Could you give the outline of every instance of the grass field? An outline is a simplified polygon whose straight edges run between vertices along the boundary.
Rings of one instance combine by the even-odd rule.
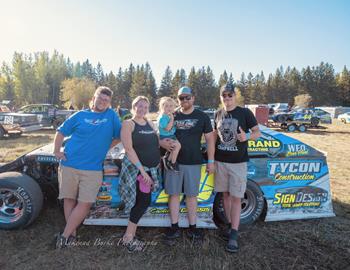
[[[242,228],[239,239],[241,246],[240,252],[234,255],[226,253],[223,248],[225,244],[216,230],[205,230],[205,240],[201,245],[197,245],[183,236],[175,246],[169,246],[161,240],[165,229],[149,228],[140,228],[139,233],[150,244],[144,253],[128,254],[122,246],[118,245],[118,238],[122,235],[124,228],[118,227],[82,226],[79,231],[82,245],[64,250],[53,250],[53,235],[64,227],[64,219],[61,211],[53,202],[47,201],[43,210],[37,221],[25,230],[15,231],[0,231],[0,269],[121,269],[125,268],[142,269],[276,269],[350,269],[350,127],[335,120],[335,123],[323,130],[310,130],[306,133],[294,133],[289,135],[328,153],[327,157],[330,173],[333,202],[336,217],[332,218],[265,223],[261,222]],[[21,138],[0,140],[0,163],[9,161],[41,144],[45,144],[53,140],[53,132],[45,131],[26,135]]]

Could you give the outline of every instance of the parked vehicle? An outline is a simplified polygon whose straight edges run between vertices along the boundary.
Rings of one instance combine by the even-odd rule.
[[[269,103],[268,105],[269,109],[269,113],[272,114],[284,112],[288,112],[289,111],[289,107],[288,103]]]
[[[131,119],[132,117],[132,115],[129,109],[125,108],[118,108],[116,111],[118,114],[121,121],[128,119]]]
[[[39,120],[40,124],[44,127],[52,127],[55,129],[66,120],[69,116],[75,112],[74,110],[68,110],[60,109],[58,106],[50,104],[30,104],[32,105],[27,105],[20,108],[18,112],[21,113],[25,113],[36,114]]]
[[[331,124],[332,120],[331,115],[327,112],[321,109],[302,108],[298,108],[286,113],[280,113],[272,115],[271,119],[276,123],[280,123],[281,128],[291,132],[298,130],[302,132],[306,132],[307,128],[314,127],[319,127],[319,123],[326,124]]]
[[[247,189],[242,202],[241,223],[246,224],[252,223],[259,219],[270,221],[326,217],[334,216],[333,212],[326,155],[312,147],[276,131],[261,126],[262,137],[255,141],[248,141],[248,150],[250,158],[248,165],[248,178]],[[57,198],[58,187],[57,182],[57,175],[58,161],[52,153],[53,145],[49,144],[24,155],[0,167],[0,228],[5,229],[23,228],[32,223],[39,214],[43,204],[43,193],[48,197]],[[118,193],[120,164],[124,154],[123,146],[119,144],[107,154],[104,166],[104,179],[95,205],[90,212],[84,223],[96,225],[114,225],[123,226],[127,224],[128,218],[124,211],[124,205]],[[223,209],[222,194],[214,192],[214,176],[207,174],[203,163],[198,200],[198,227],[207,228],[214,228],[222,226],[227,222]],[[139,226],[169,226],[168,196],[162,188],[152,193],[151,204],[140,221]],[[187,226],[185,198],[181,196],[180,215],[179,226]]]
[[[41,129],[37,116],[33,114],[11,113],[5,112],[7,113],[0,112],[0,138],[4,137],[6,134],[13,137],[15,136],[19,136],[24,132],[34,131],[37,130]]]
[[[338,120],[342,121],[344,123],[350,123],[350,112],[346,112],[346,113],[341,114],[338,116]]]
[[[213,109],[207,109],[202,112],[206,113],[209,117],[211,122],[211,124],[214,128],[214,121],[215,111],[217,110]]]

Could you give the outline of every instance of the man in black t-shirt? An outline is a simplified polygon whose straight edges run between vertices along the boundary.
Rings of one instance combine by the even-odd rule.
[[[256,118],[249,109],[237,106],[234,86],[228,83],[222,86],[220,90],[220,96],[223,108],[217,111],[214,116],[215,126],[214,131],[216,136],[215,153],[215,192],[223,192],[225,214],[230,223],[228,233],[227,231],[228,243],[225,249],[230,252],[238,252],[237,234],[240,221],[241,205],[241,200],[244,196],[247,180],[247,161],[249,161],[247,147],[248,145],[247,140],[255,140],[261,136]]]
[[[203,134],[208,145],[208,160],[207,169],[208,173],[214,173],[214,136],[210,120],[210,118],[203,112],[193,107],[194,97],[191,89],[185,86],[179,89],[178,94],[178,98],[181,108],[175,113],[174,120],[174,125],[176,128],[176,136],[181,145],[181,149],[178,156],[177,161],[179,165],[179,171],[165,170],[165,191],[169,196],[169,204],[171,223],[171,227],[166,235],[168,239],[174,239],[180,237],[180,233],[178,224],[179,218],[180,195],[183,191],[186,196],[186,204],[188,211],[188,218],[190,230],[188,232],[189,238],[202,239],[202,232],[196,228],[197,206],[197,198],[199,190],[199,186],[201,175],[201,168],[203,160],[201,150],[201,138]],[[161,146],[169,150],[170,146],[165,140],[161,140]]]

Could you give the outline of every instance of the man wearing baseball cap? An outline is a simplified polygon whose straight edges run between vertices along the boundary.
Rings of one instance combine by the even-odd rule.
[[[220,97],[223,108],[218,110],[215,114],[214,119],[214,133],[216,137],[215,152],[215,192],[223,192],[224,206],[225,214],[229,222],[229,230],[225,235],[228,239],[226,250],[230,252],[237,252],[239,248],[238,245],[238,229],[240,221],[241,205],[241,198],[243,198],[246,188],[247,178],[248,146],[247,140],[255,140],[261,136],[256,118],[248,108],[243,108],[237,105],[234,85],[227,83],[220,88]]]
[[[176,136],[182,146],[178,156],[179,171],[166,170],[165,175],[165,191],[169,196],[169,204],[171,223],[171,227],[166,234],[167,239],[175,239],[180,237],[179,223],[180,194],[183,192],[186,196],[186,205],[188,212],[188,221],[189,225],[188,236],[192,239],[202,239],[203,235],[201,231],[196,228],[197,208],[197,198],[199,191],[199,186],[201,175],[201,168],[203,160],[201,150],[201,138],[203,133],[208,146],[208,160],[207,169],[208,173],[214,173],[214,136],[213,131],[209,117],[203,112],[193,107],[195,98],[191,88],[185,86],[178,89],[178,100],[181,108],[175,112],[174,121],[176,128]],[[162,147],[169,149],[171,145],[164,139],[161,143]]]

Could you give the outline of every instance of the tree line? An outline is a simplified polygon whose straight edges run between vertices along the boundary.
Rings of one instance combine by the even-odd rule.
[[[0,71],[0,100],[6,99],[13,100],[17,106],[35,103],[50,103],[59,105],[72,106],[78,109],[86,107],[96,87],[100,85],[106,85],[114,91],[112,106],[130,107],[132,99],[139,95],[147,96],[151,102],[153,111],[157,106],[157,100],[162,96],[171,96],[176,97],[177,90],[182,86],[187,85],[192,88],[196,96],[196,104],[205,107],[217,107],[219,103],[219,87],[227,82],[235,83],[241,104],[256,104],[280,102],[287,102],[293,106],[295,96],[302,95],[310,95],[312,100],[311,104],[315,106],[325,105],[330,106],[350,106],[350,72],[345,65],[341,72],[336,73],[331,64],[322,62],[317,66],[307,66],[299,71],[295,67],[277,68],[275,72],[266,77],[262,70],[260,74],[243,73],[236,82],[231,74],[224,70],[217,82],[210,67],[192,68],[188,74],[182,68],[173,72],[169,66],[166,68],[158,87],[149,63],[135,66],[131,63],[126,69],[121,67],[115,72],[105,73],[101,64],[93,66],[89,60],[73,63],[70,59],[56,51],[51,55],[47,52],[37,52],[32,54],[14,53],[11,63],[3,62]]]

